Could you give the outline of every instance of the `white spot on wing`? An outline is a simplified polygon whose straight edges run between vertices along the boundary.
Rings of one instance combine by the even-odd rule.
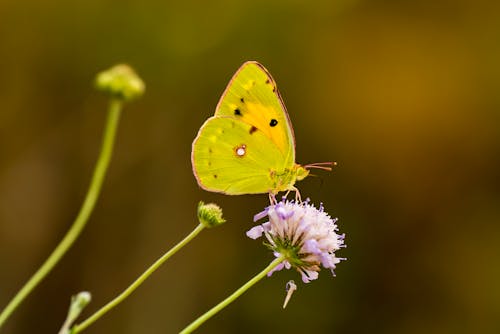
[[[244,145],[240,145],[236,147],[234,151],[235,151],[235,154],[239,157],[243,157],[246,153],[246,145],[242,144]]]

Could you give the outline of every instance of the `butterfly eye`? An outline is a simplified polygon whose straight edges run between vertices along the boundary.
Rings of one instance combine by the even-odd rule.
[[[271,127],[273,127],[277,125],[278,123],[279,122],[275,119],[271,119],[270,124]]]

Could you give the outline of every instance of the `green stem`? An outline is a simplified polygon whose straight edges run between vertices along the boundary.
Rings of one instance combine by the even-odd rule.
[[[72,323],[73,318],[72,320],[71,318],[68,313],[68,315],[59,332],[57,333],[60,334],[64,334],[69,333],[70,327]]]
[[[112,155],[114,141],[122,107],[122,102],[116,99],[112,99],[109,106],[106,126],[102,144],[101,150],[86,197],[78,214],[70,229],[59,244],[39,269],[19,291],[2,312],[0,315],[0,328],[12,313],[32,291],[48,274],[72,245],[77,238],[84,227],[94,207],[101,189],[102,183]]]
[[[242,286],[232,294],[214,307],[198,318],[183,330],[179,334],[187,334],[192,332],[198,328],[202,324],[231,303],[269,273],[271,271],[279,264],[284,260],[284,256],[280,256],[273,261],[262,271]]]
[[[125,290],[119,295],[88,318],[80,324],[75,325],[71,330],[71,334],[79,333],[85,329],[105,314],[124,300],[134,291],[154,272],[169,258],[173,255],[190,241],[204,229],[204,225],[200,223],[191,233],[161,257],[142,274]]]

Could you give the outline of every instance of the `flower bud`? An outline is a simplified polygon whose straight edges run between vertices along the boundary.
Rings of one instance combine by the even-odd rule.
[[[130,66],[124,64],[120,64],[114,66],[107,70],[100,72],[96,77],[96,88],[100,91],[104,92],[115,98],[125,101],[129,101],[142,96],[145,90],[145,85],[141,78],[138,76]]]
[[[86,306],[90,303],[91,299],[91,295],[89,292],[83,291],[71,297],[71,301],[67,316],[65,321],[59,333],[60,334],[70,334],[74,332],[70,328],[75,321]]]
[[[217,205],[213,203],[205,204],[204,202],[200,201],[198,205],[197,215],[199,220],[201,224],[208,228],[214,227],[222,224],[226,221],[222,216],[222,209]]]
[[[70,316],[70,318],[75,319],[76,319],[85,307],[90,303],[91,299],[91,295],[88,291],[83,291],[74,296],[72,296],[70,308],[69,312]]]

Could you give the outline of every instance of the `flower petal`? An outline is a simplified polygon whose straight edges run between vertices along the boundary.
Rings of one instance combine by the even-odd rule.
[[[317,271],[312,271],[306,270],[302,272],[302,279],[304,283],[309,283],[309,282],[318,278],[319,274]]]
[[[309,239],[305,241],[301,251],[315,254],[320,254],[321,252],[320,247],[319,249],[318,241],[315,239]]]
[[[257,225],[246,232],[246,235],[250,238],[254,239],[254,240],[262,236],[264,229],[261,225]]]
[[[254,215],[253,221],[255,222],[267,216],[268,214],[269,208],[267,208],[261,212],[256,214],[257,215]]]
[[[279,263],[278,265],[269,272],[268,271],[267,275],[269,278],[274,272],[282,270],[285,266],[286,261]]]

